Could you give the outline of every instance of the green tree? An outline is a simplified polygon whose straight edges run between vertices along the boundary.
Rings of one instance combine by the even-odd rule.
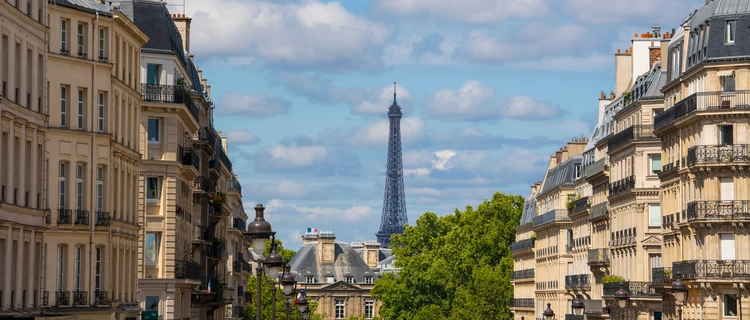
[[[384,302],[379,314],[385,319],[479,319],[488,317],[502,319],[511,318],[508,302],[514,295],[509,279],[514,266],[510,246],[515,237],[515,229],[519,224],[524,202],[521,196],[495,193],[491,200],[485,200],[475,209],[468,205],[465,211],[456,210],[454,214],[440,217],[429,211],[420,217],[414,226],[407,226],[403,235],[394,235],[392,239],[393,252],[397,257],[396,266],[400,268],[398,276],[387,274],[377,281],[372,293]]]
[[[295,251],[291,249],[284,248],[281,240],[277,239],[273,240],[277,245],[277,250],[282,257],[285,265],[290,262],[292,258],[296,255],[296,251]],[[272,242],[267,240],[266,244],[266,248],[264,254],[264,256],[268,256],[268,255],[271,251]]]
[[[261,309],[262,319],[272,319],[272,285],[266,281],[270,281],[268,277],[264,275],[264,279],[262,279],[261,294]],[[256,318],[256,300],[258,296],[255,292],[257,288],[257,277],[253,276],[248,281],[247,288],[252,294],[252,303],[245,311],[244,320],[252,320]],[[283,293],[283,289],[277,286],[276,295],[276,319],[285,319],[286,309],[285,304],[286,298]],[[309,305],[309,315],[311,320],[324,320],[321,316],[316,313],[317,307],[317,303],[308,297]],[[297,307],[293,302],[290,306],[291,312],[291,319],[296,320],[300,320],[301,316]]]

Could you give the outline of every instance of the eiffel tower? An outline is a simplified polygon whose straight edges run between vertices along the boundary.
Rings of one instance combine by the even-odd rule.
[[[406,224],[408,223],[405,202],[402,157],[400,126],[400,122],[402,115],[401,109],[396,100],[396,84],[394,81],[394,99],[392,104],[389,109],[388,115],[390,122],[387,165],[383,208],[379,230],[376,234],[377,240],[383,248],[390,247],[392,234],[403,234]]]

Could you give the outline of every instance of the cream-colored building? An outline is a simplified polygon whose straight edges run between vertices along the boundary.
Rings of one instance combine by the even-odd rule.
[[[43,282],[45,247],[45,217],[49,217],[47,198],[45,151],[47,145],[45,84],[46,70],[46,0],[25,0],[16,2],[0,1],[0,16],[2,35],[0,46],[0,77],[2,84],[0,95],[0,317],[13,316],[15,309],[37,308],[46,304],[45,295],[47,288]]]
[[[253,271],[248,254],[246,239],[244,235],[246,229],[248,217],[244,210],[241,191],[241,185],[236,177],[231,180],[227,181],[227,202],[231,209],[231,213],[228,219],[227,224],[228,233],[227,234],[228,270],[226,281],[228,287],[235,288],[237,296],[233,298],[232,304],[226,305],[226,318],[243,318],[245,308],[252,302],[250,294],[247,287],[249,278],[253,275]]]
[[[141,104],[137,80],[140,47],[148,40],[132,21],[118,11],[97,1],[59,1],[51,1],[48,6],[49,32],[49,47],[47,70],[49,123],[46,152],[47,161],[45,170],[49,205],[52,209],[45,238],[44,272],[41,278],[49,297],[49,303],[57,310],[87,318],[124,319],[136,317],[138,313],[136,271],[138,241],[140,230],[137,219],[139,160],[138,123]]]

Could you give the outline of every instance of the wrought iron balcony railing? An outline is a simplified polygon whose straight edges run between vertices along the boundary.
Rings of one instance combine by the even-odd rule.
[[[622,282],[631,298],[638,297],[662,297],[661,293],[657,293],[654,287],[651,282],[638,282],[629,281],[625,282]],[[620,287],[620,283],[603,283],[603,296],[606,297],[614,296],[617,291]]]
[[[591,177],[597,174],[604,172],[607,168],[607,161],[608,161],[606,157],[604,157],[586,166],[585,173],[586,177]]]
[[[70,210],[62,208],[58,209],[58,216],[57,223],[60,224],[71,224],[73,220],[72,219],[72,210]]]
[[[188,148],[184,148],[181,146],[179,146],[178,151],[181,151],[181,163],[184,165],[190,165],[194,167],[200,173],[200,160],[198,155],[192,147]]]
[[[186,260],[175,260],[175,278],[180,279],[187,279],[200,280],[202,279],[201,274],[201,265],[195,262]]]
[[[585,320],[584,315],[583,315],[565,314],[565,320]]]
[[[750,109],[750,90],[727,92],[719,91],[695,93],[678,102],[675,106],[666,110],[655,117],[655,130],[659,130],[688,115],[696,111],[706,111],[704,110],[714,111],[719,110]]]
[[[184,104],[188,98],[187,97],[187,90],[182,86],[174,85],[147,84],[143,83],[141,85],[141,93],[144,101],[149,101]]]
[[[729,164],[750,163],[750,145],[746,144],[742,144],[738,145],[700,145],[688,148],[686,161],[688,167],[704,164]]]
[[[106,291],[95,291],[94,300],[94,305],[100,306],[109,305],[110,301],[108,297],[108,292]]]
[[[511,251],[513,252],[531,249],[535,247],[535,238],[529,238],[531,239],[522,240],[511,244]]]
[[[89,223],[89,211],[83,210],[78,210],[78,208],[75,212],[75,224],[79,224],[88,225]]]
[[[672,269],[674,273],[681,273],[684,279],[690,279],[705,278],[746,279],[750,278],[750,260],[688,260],[673,262]]]
[[[746,200],[736,200],[732,201],[694,201],[687,204],[687,222],[702,221],[717,221],[715,220],[725,221],[750,220],[750,201]]]
[[[41,306],[49,306],[49,291],[43,291],[42,294],[41,299],[41,303],[40,301]]]
[[[517,270],[512,272],[511,275],[510,280],[529,279],[533,279],[535,275],[535,270],[533,269],[527,269],[523,270]]]
[[[650,138],[655,138],[655,135],[653,133],[654,125],[634,125],[616,134],[608,140],[608,150],[612,151],[613,150],[625,144],[630,141],[643,139]]]
[[[565,288],[587,288],[591,286],[591,276],[588,274],[577,274],[575,275],[569,275],[565,276]]]
[[[588,263],[590,266],[597,265],[609,265],[610,263],[609,252],[609,248],[601,248],[597,249],[590,249],[588,252]]]
[[[234,192],[241,193],[241,185],[239,181],[240,180],[233,179],[231,180],[229,180],[228,183],[227,188],[228,192]]]
[[[212,148],[216,147],[217,136],[213,129],[208,127],[204,127],[200,129],[199,130],[197,134],[197,140],[205,143]]]
[[[193,226],[193,239],[199,241],[212,241],[213,239],[213,235],[211,231],[208,227],[204,226]]]
[[[589,221],[597,220],[601,218],[606,218],[608,215],[609,201],[604,201],[606,202],[599,203],[590,207]]]
[[[533,228],[537,228],[551,223],[556,222],[571,221],[567,212],[567,210],[561,210],[557,209],[548,212],[539,216],[532,218]]]
[[[199,176],[194,179],[194,191],[198,192],[202,192],[211,193],[215,192],[215,186],[213,182],[207,177],[203,176]]]
[[[218,147],[216,151],[217,157],[224,167],[228,169],[228,171],[232,172],[232,163],[221,146],[219,147]]]
[[[88,299],[88,292],[86,291],[73,291],[73,305],[80,306],[84,306],[89,304]]]
[[[246,221],[240,218],[234,218],[233,221],[233,227],[241,231],[245,231],[246,227]]]
[[[110,224],[110,216],[109,212],[96,211],[96,226],[109,226]]]
[[[236,306],[232,308],[232,318],[243,318],[244,316],[244,308],[242,307]]]
[[[66,306],[70,305],[70,291],[58,291],[56,292],[55,293],[55,305],[58,306]]]
[[[590,202],[589,201],[589,197],[587,196],[574,201],[573,203],[573,207],[574,207],[571,213],[571,214],[575,214],[581,212],[585,210],[589,207]]]
[[[668,267],[658,267],[656,268],[652,268],[652,277],[651,277],[653,285],[664,284],[665,284],[672,281],[672,268]]]
[[[609,190],[609,195],[611,196],[616,195],[623,192],[629,191],[635,187],[635,176],[630,176],[616,181],[610,185]]]
[[[532,298],[515,298],[510,300],[510,307],[534,308],[534,299]]]

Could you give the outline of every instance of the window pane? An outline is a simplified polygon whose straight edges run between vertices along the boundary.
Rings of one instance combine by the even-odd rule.
[[[661,165],[661,155],[659,154],[655,154],[651,156],[651,172],[654,174],[660,171],[661,171],[662,166]]]
[[[159,199],[160,192],[159,187],[159,181],[157,177],[148,177],[147,180],[147,199]]]
[[[724,316],[737,316],[737,300],[735,299],[731,296],[725,293],[724,298]]]
[[[159,301],[159,296],[146,296],[146,302],[145,307],[147,311],[158,311]]]
[[[648,223],[652,226],[656,226],[660,225],[661,217],[660,209],[660,205],[658,204],[652,204],[649,209],[650,219],[650,223]]]
[[[145,242],[146,250],[146,261],[156,263],[158,258],[159,240],[158,233],[153,233],[149,232],[146,236],[146,244]]]
[[[159,141],[160,133],[159,131],[160,127],[159,123],[159,119],[153,118],[149,118],[148,121],[148,140],[151,141],[157,142]]]

